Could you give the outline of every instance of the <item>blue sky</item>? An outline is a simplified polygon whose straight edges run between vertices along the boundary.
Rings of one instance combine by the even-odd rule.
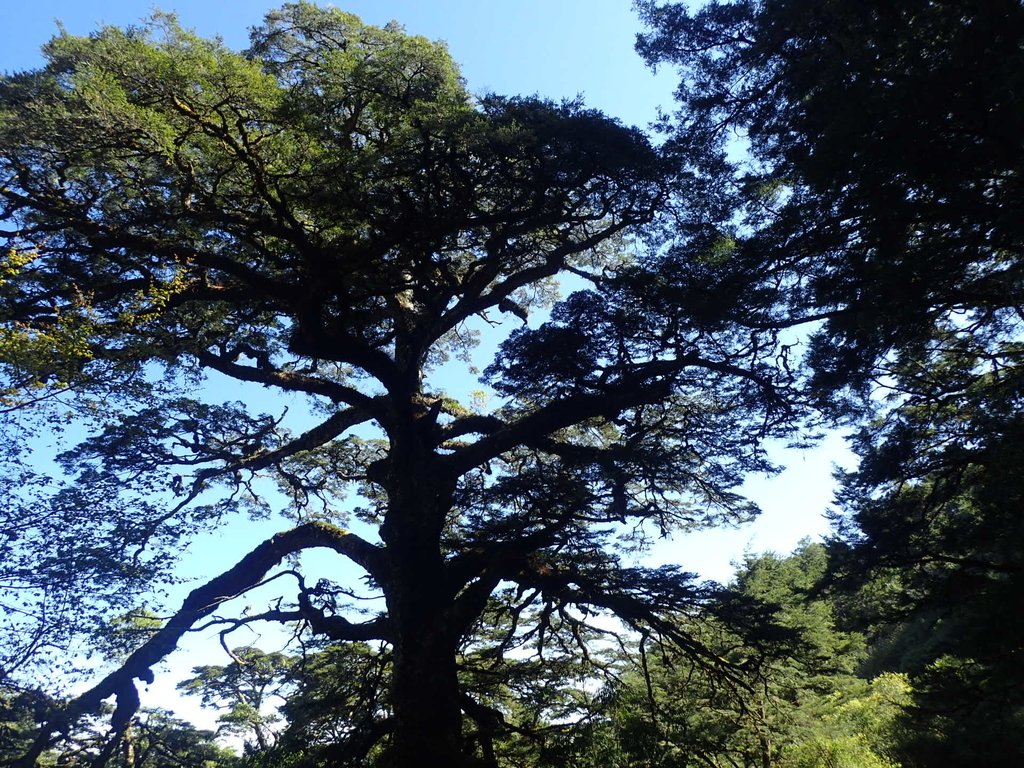
[[[475,93],[536,94],[558,100],[582,96],[585,103],[633,125],[646,125],[657,116],[658,107],[671,108],[673,72],[651,73],[632,50],[638,25],[629,0],[355,0],[335,4],[375,25],[397,20],[411,33],[445,41]],[[847,458],[840,439],[832,436],[823,447],[812,451],[777,451],[775,458],[790,468],[776,478],[753,478],[746,488],[765,511],[759,520],[745,528],[696,533],[657,546],[652,558],[660,562],[676,562],[707,577],[726,581],[744,552],[790,551],[804,535],[820,535],[828,529],[822,514],[832,498],[831,463]],[[58,18],[72,34],[85,34],[102,24],[127,25],[146,17],[154,7],[176,12],[182,23],[205,35],[220,35],[230,47],[245,47],[247,27],[259,22],[265,11],[279,4],[262,0],[166,0],[155,5],[147,0],[6,0],[0,19],[0,70],[11,72],[40,65],[39,46],[56,32]]]

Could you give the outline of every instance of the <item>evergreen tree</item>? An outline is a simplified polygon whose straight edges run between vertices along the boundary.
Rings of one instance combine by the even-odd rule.
[[[868,651],[863,634],[837,628],[840,604],[821,590],[828,570],[827,550],[821,543],[804,543],[788,558],[770,554],[746,558],[729,587],[719,595],[722,616],[741,610],[748,620],[716,625],[706,622],[694,627],[706,644],[729,661],[730,676],[676,654],[639,649],[623,658],[623,675],[608,691],[607,709],[578,747],[578,765],[744,768],[890,768],[897,765],[903,743],[901,720],[909,703],[909,685],[903,676],[886,673],[868,681],[860,675]]]
[[[761,440],[787,431],[795,414],[771,329],[747,329],[692,311],[687,277],[728,259],[730,240],[715,226],[717,199],[698,177],[679,174],[640,134],[577,104],[555,105],[531,99],[471,98],[443,46],[401,32],[364,26],[351,15],[298,2],[269,14],[243,54],[191,34],[164,15],[137,29],[105,28],[86,38],[62,35],[47,44],[45,68],[0,79],[0,218],[5,222],[0,345],[7,395],[24,413],[52,392],[86,415],[87,435],[61,459],[74,482],[28,499],[5,584],[23,601],[73,594],[73,631],[147,599],[188,539],[251,515],[283,514],[284,528],[190,595],[120,666],[52,717],[23,761],[27,766],[76,721],[112,695],[111,744],[124,736],[138,702],[134,679],[145,680],[185,633],[289,559],[276,585],[295,585],[266,611],[214,619],[239,627],[258,621],[284,622],[336,643],[383,643],[390,657],[387,729],[348,742],[397,766],[462,765],[486,754],[484,733],[506,726],[504,713],[473,699],[460,681],[460,655],[486,653],[499,660],[531,637],[541,661],[549,643],[566,639],[581,651],[595,615],[606,614],[703,655],[703,646],[667,618],[704,602],[705,595],[682,570],[629,568],[614,547],[640,547],[653,535],[747,518],[756,511],[733,490],[747,471],[766,469]],[[448,391],[440,370],[447,359],[468,369],[479,327],[508,335],[485,370],[494,406]],[[384,607],[368,613],[353,608],[355,585],[344,576],[306,581],[300,553],[328,549],[362,572],[367,592]],[[637,241],[676,185],[671,226],[691,247],[647,250]],[[479,621],[496,599],[513,630],[501,638],[485,638]],[[20,565],[52,545],[60,552],[29,572]],[[211,382],[231,382],[237,399],[221,403]],[[552,306],[557,278],[579,288]],[[730,290],[712,298],[718,305],[754,300]],[[41,609],[38,631],[59,643]],[[289,404],[268,401],[260,388],[283,395]]]
[[[850,586],[868,584],[858,598],[863,620],[877,632],[875,666],[911,673],[918,704],[915,717],[920,742],[908,759],[942,765],[1016,764],[1022,759],[1020,586],[1023,531],[1019,512],[1022,296],[1024,282],[1022,194],[1024,103],[1024,7],[1015,0],[874,2],[780,0],[711,3],[693,12],[680,3],[640,3],[652,30],[639,45],[650,61],[679,64],[681,109],[672,138],[679,146],[724,151],[727,138],[737,134],[749,145],[749,158],[733,168],[751,235],[740,247],[751,269],[788,282],[798,315],[822,321],[806,359],[827,406],[845,405],[860,429],[855,441],[862,465],[844,478],[835,562]],[[839,387],[861,396],[839,402]]]

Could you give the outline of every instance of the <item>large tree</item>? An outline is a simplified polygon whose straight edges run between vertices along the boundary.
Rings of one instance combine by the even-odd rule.
[[[1021,627],[1013,617],[1019,614],[1024,536],[1020,514],[1022,349],[1024,277],[1024,7],[1017,0],[869,2],[785,0],[740,0],[691,10],[680,3],[640,3],[652,30],[639,45],[650,61],[679,64],[681,110],[672,140],[684,148],[702,146],[724,159],[727,139],[738,136],[750,153],[732,169],[750,227],[742,249],[752,268],[784,276],[802,315],[822,320],[807,360],[826,400],[844,385],[864,396],[853,400],[861,467],[844,478],[837,564],[852,582],[871,583],[861,598],[876,627],[887,627],[891,653],[880,652],[890,666],[917,674],[920,726],[942,764],[1011,764],[1021,760]]]
[[[186,541],[213,527],[237,525],[246,511],[286,521],[284,528],[194,591],[119,667],[50,718],[25,764],[105,697],[117,696],[110,734],[116,739],[139,701],[135,687],[190,629],[216,612],[229,627],[262,621],[297,623],[302,632],[387,649],[390,712],[361,750],[379,742],[394,765],[462,765],[507,712],[473,699],[460,683],[460,667],[477,658],[497,669],[507,652],[544,657],[545,644],[583,642],[596,615],[609,614],[639,631],[666,637],[701,657],[702,647],[669,619],[703,599],[687,575],[674,569],[646,570],[624,563],[612,545],[635,549],[652,535],[747,517],[755,510],[732,491],[747,470],[766,468],[760,441],[785,429],[793,415],[770,327],[739,328],[704,307],[746,298],[742,280],[709,301],[686,282],[729,262],[733,242],[716,227],[716,193],[700,174],[678,174],[640,133],[576,105],[469,95],[444,47],[390,28],[367,28],[353,16],[300,2],[270,14],[241,54],[193,35],[165,16],[137,29],[103,29],[87,38],[60,35],[46,46],[47,66],[0,80],[0,209],[7,249],[0,287],[5,396],[22,421],[39,402],[78,413],[78,444],[61,457],[69,483],[18,497],[8,566],[9,616],[28,638],[16,654],[48,644],[59,653],[90,613],[100,618],[146,600]],[[460,396],[443,363],[469,370],[475,334],[482,328],[487,342],[506,337],[485,372],[493,405]],[[225,602],[259,585],[271,571],[295,588],[261,613],[228,617]],[[638,227],[649,225],[675,186],[670,225],[689,247],[647,250],[637,240]],[[329,549],[351,564],[313,582],[299,555],[312,548]],[[383,606],[368,613],[352,607],[354,567]],[[71,618],[50,635],[48,605],[57,598]],[[560,276],[578,289],[551,306]],[[478,631],[487,616],[509,629],[500,635]],[[768,312],[748,304],[748,318]]]

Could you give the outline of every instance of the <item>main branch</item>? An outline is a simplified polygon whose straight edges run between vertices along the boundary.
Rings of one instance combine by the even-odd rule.
[[[183,635],[200,620],[209,615],[222,604],[258,583],[269,570],[289,555],[307,549],[324,547],[344,555],[378,579],[386,576],[383,553],[378,547],[347,531],[327,524],[317,522],[304,524],[278,534],[257,546],[233,567],[190,593],[176,614],[142,646],[129,656],[122,666],[110,673],[97,684],[74,699],[43,727],[31,749],[14,764],[15,768],[33,768],[41,754],[55,742],[55,733],[68,731],[81,716],[98,711],[102,701],[112,696],[117,696],[119,712],[123,718],[123,704],[138,708],[137,695],[133,679],[139,679],[150,683],[153,679],[152,667],[174,651]]]

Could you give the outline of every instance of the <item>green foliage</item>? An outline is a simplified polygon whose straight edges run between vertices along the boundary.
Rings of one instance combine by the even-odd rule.
[[[167,712],[158,709],[142,711],[137,717],[122,747],[121,754],[108,763],[113,768],[165,768],[170,765],[182,768],[240,768],[242,764],[233,751],[218,744],[212,732],[201,730]],[[102,744],[102,736],[97,741]]]
[[[139,712],[133,719],[119,750],[106,765],[118,768],[239,768],[240,762],[232,752],[216,743],[212,732],[201,730],[163,710],[147,709]],[[13,764],[30,746],[39,726],[59,703],[36,691],[19,691],[5,688],[0,690],[0,758],[4,765]],[[106,740],[106,735],[98,722],[88,722],[66,734],[64,739],[40,756],[38,766],[64,766],[71,768],[93,765]]]
[[[855,616],[879,634],[872,666],[911,674],[917,708],[906,746],[909,761],[926,763],[939,759],[946,765],[1015,762],[1024,752],[1018,726],[1024,702],[1018,694],[1024,675],[1018,651],[1024,641],[1024,629],[1018,619],[1021,602],[1021,545],[1024,535],[1018,510],[1021,499],[1020,369],[1015,362],[1017,341],[1005,341],[989,329],[978,328],[971,337],[938,333],[932,347],[903,353],[893,371],[909,394],[897,398],[887,415],[864,427],[856,439],[862,461],[858,470],[845,476],[842,499],[845,515],[838,526],[844,542],[835,544],[841,577],[862,590]]]
[[[134,651],[159,630],[163,622],[155,613],[145,609],[137,609],[113,619],[106,631],[97,637],[97,644],[106,657],[113,661],[123,661]]]
[[[674,143],[718,149],[735,130],[748,142],[749,158],[729,168],[742,191],[734,201],[749,227],[739,250],[750,269],[788,283],[791,314],[822,321],[807,358],[810,373],[830,412],[849,417],[860,427],[854,441],[862,464],[844,477],[834,559],[838,580],[857,593],[844,603],[847,616],[872,632],[871,670],[908,673],[915,700],[900,738],[900,761],[925,765],[1007,765],[1021,762],[1021,596],[1020,452],[1022,284],[1021,143],[1013,139],[1024,122],[1024,8],[1016,1],[806,2],[802,0],[740,0],[692,10],[681,3],[641,2],[641,12],[653,28],[639,46],[650,61],[679,65],[681,111],[671,129]],[[836,398],[842,387],[861,397]]]
[[[780,765],[790,768],[898,768],[898,764],[892,763],[876,755],[863,738],[854,736],[832,739],[822,739],[801,743],[787,752],[787,756]]]
[[[902,3],[795,0],[742,0],[708,4],[692,12],[687,4],[649,0],[638,5],[652,32],[641,37],[639,50],[650,61],[680,67],[679,110],[672,137],[679,145],[723,149],[735,130],[749,143],[750,158],[739,174],[750,195],[744,204],[758,232],[744,250],[771,275],[782,276],[772,265],[799,263],[792,279],[793,296],[806,314],[820,313],[826,322],[812,357],[822,384],[866,383],[877,357],[927,339],[936,323],[997,325],[1010,319],[1021,279],[1020,145],[1011,139],[1024,122],[1021,104],[1024,14],[1016,0],[970,3],[917,0]],[[780,186],[773,204],[764,205],[763,190]]]
[[[899,719],[908,703],[908,684],[898,675],[883,675],[868,683],[856,674],[866,652],[863,636],[835,628],[835,605],[829,597],[814,593],[829,568],[823,545],[806,543],[785,559],[771,554],[749,558],[738,571],[730,592],[720,595],[718,612],[733,619],[716,627],[683,619],[688,630],[719,656],[720,665],[708,659],[701,665],[660,648],[630,653],[621,683],[610,687],[610,699],[599,729],[586,748],[596,754],[611,741],[615,756],[606,765],[721,766],[891,766]],[[735,614],[741,611],[748,617],[744,623]]]
[[[875,678],[865,685],[850,686],[848,690],[826,695],[806,708],[814,719],[795,732],[797,738],[783,748],[779,765],[789,768],[900,768],[894,757],[900,753],[903,738],[902,724],[911,702],[911,689],[905,675],[886,673]]]
[[[0,761],[9,762],[25,752],[31,744],[38,721],[43,717],[52,704],[44,695],[2,687],[0,691]]]
[[[288,668],[289,693],[280,710],[287,726],[280,732],[275,749],[255,758],[258,765],[279,766],[312,766],[376,764],[382,750],[376,743],[387,730],[392,711],[388,701],[390,655],[362,643],[351,643],[331,646],[292,660]]]
[[[194,676],[179,683],[178,688],[186,693],[198,695],[204,705],[222,711],[217,721],[222,724],[219,732],[246,737],[246,750],[267,751],[274,743],[274,725],[280,720],[274,711],[286,697],[286,684],[292,659],[282,653],[266,653],[254,647],[240,647],[232,650],[232,661],[227,665],[205,665],[192,668]]]

